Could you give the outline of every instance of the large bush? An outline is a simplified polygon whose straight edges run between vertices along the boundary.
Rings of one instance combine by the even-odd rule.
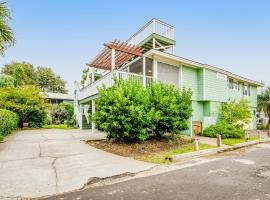
[[[114,86],[110,88],[104,88],[106,87],[99,88],[99,93],[100,97],[96,100],[96,112],[94,118],[97,128],[108,133],[108,138],[112,138],[116,140],[125,141],[143,141],[149,138],[149,133],[153,131],[159,138],[161,136],[166,132],[177,134],[177,133],[188,128],[187,124],[192,112],[191,107],[191,92],[187,91],[180,92],[179,90],[172,86],[168,86],[161,83],[152,83],[152,87],[148,87],[144,88],[141,84],[133,81],[122,81],[116,80]]]
[[[219,134],[220,134],[223,139],[226,138],[240,138],[244,137],[244,131],[241,129],[233,125],[223,121],[221,121],[216,124],[208,127],[203,131],[203,136],[210,137],[216,137],[218,133]]]
[[[32,86],[24,86],[26,87],[14,88],[1,88],[0,91],[0,108],[3,108],[14,112],[18,114],[19,118],[19,124],[21,127],[23,122],[27,122],[29,123],[29,127],[41,127],[45,122],[47,115],[46,111],[47,107],[47,105],[42,97],[36,87]]]
[[[12,112],[8,110],[2,109],[0,109],[0,141],[13,130],[15,130],[18,126],[19,119],[16,113]]]
[[[149,109],[150,101],[149,94],[146,94],[150,91],[144,89],[140,84],[131,81],[125,82],[117,81],[116,79],[114,86],[108,89],[104,87],[99,89],[99,93],[100,97],[96,101],[96,112],[94,117],[97,128],[108,133],[108,138],[112,138],[116,140],[123,141],[137,141],[135,140],[143,141],[148,138],[147,127],[151,119],[149,115],[150,107]]]
[[[191,91],[185,89],[181,92],[172,85],[159,83],[157,84],[152,84],[152,87],[148,88],[150,91],[151,108],[154,110],[152,120],[152,128],[154,132],[158,137],[162,136],[165,132],[174,133],[180,133],[180,131],[188,129],[188,120],[192,114],[191,101]]]

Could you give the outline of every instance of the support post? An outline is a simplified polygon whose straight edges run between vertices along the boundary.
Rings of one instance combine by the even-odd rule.
[[[153,59],[153,67],[152,71],[153,75],[153,80],[156,82],[158,82],[158,71],[157,73],[158,68],[158,64],[157,60]]]
[[[146,87],[146,59],[144,55],[142,58],[142,65],[143,63],[142,67],[143,69],[142,68],[143,74],[143,86]]]
[[[199,139],[200,138],[196,137],[194,139],[194,149],[195,151],[199,151]]]
[[[91,84],[95,81],[94,78],[95,80],[94,75],[94,70],[92,66],[91,68],[91,83],[89,84]]]
[[[155,49],[156,47],[156,41],[154,37],[152,41],[153,42],[152,46],[154,46],[151,48]]]
[[[246,142],[249,142],[250,140],[250,135],[246,130],[245,132]]]
[[[95,100],[92,100],[92,119],[95,113]],[[96,132],[95,131],[95,124],[93,118],[92,120],[92,133]]]
[[[111,49],[111,69],[114,70],[115,70],[115,49]]]
[[[222,142],[221,139],[221,135],[219,134],[217,134],[217,147],[221,147]]]
[[[260,142],[262,139],[262,133],[263,132],[259,131],[259,138]]]

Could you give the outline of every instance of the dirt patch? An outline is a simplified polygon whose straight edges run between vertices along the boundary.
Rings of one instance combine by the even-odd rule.
[[[94,147],[105,151],[108,152],[127,157],[133,157],[144,156],[155,155],[161,152],[167,151],[173,149],[184,146],[191,143],[193,141],[186,139],[182,137],[178,137],[171,140],[166,138],[158,139],[160,140],[154,139],[153,139],[140,143],[133,143],[113,142],[105,140],[99,141],[87,141],[87,145],[88,144]]]

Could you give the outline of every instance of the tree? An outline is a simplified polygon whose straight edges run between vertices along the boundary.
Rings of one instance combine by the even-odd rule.
[[[259,112],[261,109],[265,109],[264,110],[267,114],[268,118],[270,115],[270,87],[267,87],[265,91],[263,91],[263,93],[259,95],[258,96],[258,106]]]
[[[23,122],[28,122],[30,127],[40,127],[44,124],[47,117],[47,110],[48,106],[44,99],[42,97],[38,89],[34,86],[21,86],[23,87],[15,88],[0,88],[0,109],[6,109],[14,112],[18,114],[19,118],[19,123],[21,127]]]
[[[8,24],[9,20],[11,20],[11,17],[10,12],[6,6],[6,4],[7,3],[4,2],[0,3],[0,54],[3,55],[4,55],[5,50],[9,47],[14,45],[15,41],[15,39],[12,31],[9,25]]]
[[[30,63],[24,62],[12,62],[8,64],[6,64],[4,65],[1,72],[4,74],[12,76],[16,79],[16,76],[23,76],[24,78],[24,84],[27,85],[33,85],[36,83],[35,70],[34,66]],[[24,74],[18,74],[18,71],[21,71]],[[19,67],[19,70],[18,69]]]
[[[11,76],[3,74],[0,74],[0,88],[14,88],[15,86],[15,79]]]
[[[45,67],[37,67],[37,69],[35,73],[36,77],[36,83],[40,89],[41,91],[46,92],[65,93],[67,93],[67,91],[65,88],[65,82],[60,76],[55,74],[52,70],[51,68]]]
[[[23,62],[12,62],[4,65],[1,72],[4,74],[12,76],[15,80],[15,84],[17,88],[17,86],[28,85],[34,85],[38,86],[39,89],[44,92],[66,93],[67,93],[67,91],[65,87],[65,82],[60,76],[55,74],[51,68],[47,67],[40,67],[42,66],[35,68],[31,63]]]

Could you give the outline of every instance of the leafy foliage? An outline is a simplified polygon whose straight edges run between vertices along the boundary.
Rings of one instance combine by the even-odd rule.
[[[35,68],[32,64],[24,62],[12,62],[3,66],[2,73],[4,74],[12,76],[15,80],[15,84],[18,88],[18,86],[29,85],[37,85],[41,91],[45,92],[66,93],[67,93],[67,91],[65,87],[65,82],[59,75],[55,74],[51,68],[45,67],[39,67]]]
[[[15,39],[12,31],[9,25],[8,24],[9,20],[11,20],[11,17],[10,12],[6,6],[6,4],[5,2],[1,2],[0,5],[0,54],[3,55],[4,55],[5,50],[9,47],[14,45],[15,41]]]
[[[36,83],[35,78],[35,69],[33,65],[29,63],[25,62],[10,62],[12,63],[5,64],[2,69],[2,73],[8,75],[13,76],[11,77],[15,78],[16,82],[18,82],[20,83],[16,85],[33,85]],[[18,79],[20,80],[17,80]]]
[[[262,108],[266,113],[269,118],[270,114],[270,87],[267,87],[263,92],[262,94],[258,95],[258,111],[261,111]]]
[[[217,123],[206,128],[203,132],[203,136],[212,137],[216,137],[217,134],[219,134],[224,138],[239,138],[244,137],[244,133],[243,129],[244,125],[245,125],[250,122],[251,116],[250,106],[248,101],[242,98],[239,102],[230,100],[226,103],[220,105],[219,112],[219,118]]]
[[[210,137],[216,137],[217,134],[220,134],[222,138],[242,138],[244,135],[244,131],[241,129],[231,124],[227,123],[223,121],[220,121],[216,123],[218,124],[212,125],[206,128],[203,132],[203,136]]]
[[[170,132],[176,134],[183,130],[187,129],[187,121],[190,116],[192,111],[190,107],[191,99],[190,101],[191,91],[185,91],[182,93],[172,86],[167,86],[161,83],[152,83],[152,87],[145,88],[140,84],[131,80],[123,82],[124,81],[115,80],[115,84],[110,88],[104,88],[106,87],[99,88],[100,97],[96,101],[96,112],[94,118],[97,128],[108,133],[108,137],[120,141],[143,141],[149,138],[151,129],[159,137],[163,135],[166,132]]]
[[[74,116],[73,118],[74,112],[74,110],[73,105],[72,105],[68,103],[63,103],[56,105],[52,105],[49,112],[50,114],[51,121],[49,123],[47,122],[49,124],[55,124],[57,125],[66,123],[68,126],[73,126],[74,122]]]
[[[15,88],[1,88],[0,91],[0,108],[3,108],[14,112],[18,114],[19,118],[19,124],[21,127],[23,122],[28,122],[30,127],[40,127],[44,124],[46,119],[47,113],[46,114],[47,105],[44,100],[40,95],[39,90],[38,90],[33,86],[23,86],[25,87]]]
[[[59,106],[60,105],[53,105],[50,110],[50,115],[52,119],[52,124],[63,124],[66,119],[67,119],[68,113],[64,108]]]
[[[243,126],[249,123],[251,119],[251,114],[249,101],[245,99],[241,99],[240,101],[230,100],[227,102],[221,105],[219,109],[219,116],[220,120],[225,122],[229,124],[231,124],[240,128],[241,128],[245,127]]]
[[[36,75],[36,83],[40,89],[41,91],[46,92],[63,93],[67,93],[67,91],[65,88],[65,81],[59,76],[54,73],[51,68],[45,67],[37,67],[37,69],[35,73]]]
[[[0,75],[0,88],[14,88],[15,86],[15,80],[12,76],[1,74]]]
[[[12,112],[8,110],[2,109],[0,109],[0,141],[7,135],[11,133],[11,131],[16,129],[18,126],[19,119],[16,113]]]
[[[192,94],[190,90],[185,90],[185,89],[181,92],[172,85],[159,83],[151,85],[153,86],[147,89],[150,90],[150,98],[152,111],[152,128],[156,135],[160,137],[166,132],[175,133],[180,133],[180,131],[188,129],[188,120],[192,113],[191,102],[191,96]]]

